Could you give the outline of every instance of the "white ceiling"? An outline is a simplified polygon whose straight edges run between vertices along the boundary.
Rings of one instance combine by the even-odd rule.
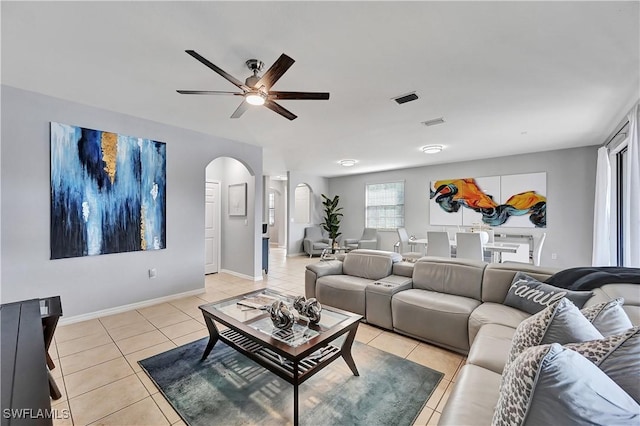
[[[327,177],[571,147],[601,144],[640,96],[640,2],[118,2],[2,2],[2,80],[3,84],[265,147],[264,173],[275,175],[291,170]],[[288,91],[330,91],[330,101],[279,101],[299,117],[292,122],[263,107],[254,108],[239,119],[228,118],[239,104],[239,97],[179,95],[175,89],[234,90],[234,86],[183,52],[191,48],[241,81],[250,75],[243,62],[254,57],[270,65],[284,52],[297,61],[272,89]],[[399,106],[391,98],[415,90],[421,99]],[[437,155],[422,155],[420,146],[443,143],[445,150]],[[447,123],[427,128],[420,122],[443,116]],[[337,165],[338,159],[355,158],[359,164],[348,169]]]

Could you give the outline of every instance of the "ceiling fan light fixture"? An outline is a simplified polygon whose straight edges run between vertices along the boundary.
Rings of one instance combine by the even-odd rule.
[[[344,159],[337,162],[344,167],[350,167],[354,166],[357,162],[357,160],[351,159]]]
[[[245,96],[245,101],[251,105],[259,106],[264,104],[266,100],[266,96],[261,92],[257,91],[259,92],[248,92]]]
[[[421,148],[422,151],[426,154],[435,154],[441,152],[444,147],[442,146],[444,145],[439,145],[435,144],[437,145],[428,145]]]

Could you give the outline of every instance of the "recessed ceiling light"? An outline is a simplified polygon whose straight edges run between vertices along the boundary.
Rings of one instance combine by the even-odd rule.
[[[357,160],[351,159],[344,159],[337,162],[342,166],[347,167],[351,167],[355,165],[357,162]]]
[[[435,154],[441,152],[443,148],[443,145],[428,145],[421,148],[424,153],[427,154]]]

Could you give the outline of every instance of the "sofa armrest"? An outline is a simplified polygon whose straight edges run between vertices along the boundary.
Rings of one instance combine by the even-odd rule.
[[[329,261],[323,261],[306,266],[305,275],[305,297],[307,298],[316,297],[316,282],[318,278],[328,275],[338,275],[342,274],[343,262],[338,260],[333,260]]]
[[[303,241],[303,249],[305,253],[310,254],[312,253],[313,243],[314,242],[310,239],[306,238]]]

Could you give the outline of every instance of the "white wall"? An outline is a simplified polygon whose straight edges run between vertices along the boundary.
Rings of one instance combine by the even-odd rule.
[[[287,252],[288,256],[298,255],[303,253],[302,243],[304,238],[304,228],[313,225],[322,224],[324,213],[321,194],[329,195],[328,179],[297,172],[288,172],[288,188],[287,192],[289,202],[287,203],[289,222],[289,226]],[[310,224],[297,223],[291,220],[294,216],[293,211],[295,207],[295,202],[294,195],[296,186],[303,183],[306,184],[311,188],[311,201]]]
[[[344,209],[341,231],[345,238],[360,237],[365,223],[365,184],[405,180],[405,226],[409,234],[424,238],[428,229],[442,229],[429,226],[429,186],[431,181],[439,179],[490,176],[540,172],[547,172],[547,228],[523,228],[495,227],[497,233],[527,234],[537,235],[543,232],[548,233],[542,252],[541,265],[562,268],[591,265],[591,257],[596,158],[597,147],[583,147],[578,148],[472,161],[437,165],[383,172],[333,178],[329,179],[330,195],[340,195],[340,204]],[[379,249],[392,250],[397,238],[397,232],[379,232]],[[557,259],[551,259],[551,253],[557,253]]]
[[[61,295],[65,316],[74,316],[198,289],[204,287],[204,190],[206,165],[217,157],[231,157],[239,160],[256,176],[262,176],[262,149],[257,147],[134,117],[58,99],[2,85],[1,100],[2,113],[1,202],[1,251],[0,298],[1,302],[56,295]],[[56,260],[50,260],[49,239],[50,186],[49,121],[54,121],[96,129],[149,138],[167,143],[167,248],[163,250],[125,253]],[[262,193],[262,178],[254,179],[249,198],[249,237],[237,239],[239,246],[222,258],[234,257],[231,266],[243,274],[261,277],[261,225],[262,199],[253,195]],[[148,279],[149,268],[157,268],[157,278]]]

